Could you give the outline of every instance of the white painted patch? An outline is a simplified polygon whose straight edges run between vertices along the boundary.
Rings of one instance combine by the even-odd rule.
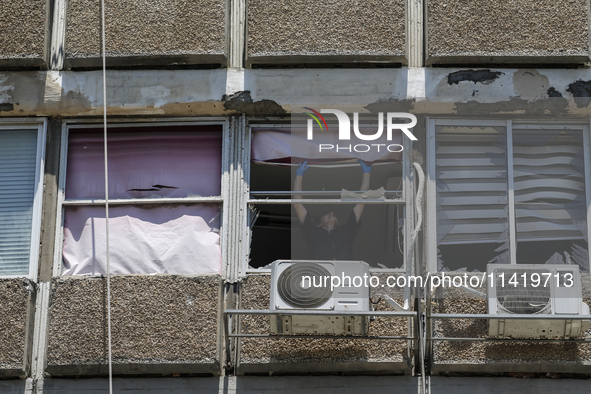
[[[45,80],[44,103],[55,102],[61,101],[62,93],[62,72],[56,71],[47,71]]]
[[[425,100],[426,95],[425,76],[425,68],[417,68],[412,67],[408,68],[407,87],[407,99],[415,99],[419,101]]]
[[[229,95],[233,94],[237,92],[245,91],[245,74],[243,69],[227,69],[226,88],[226,94]]]

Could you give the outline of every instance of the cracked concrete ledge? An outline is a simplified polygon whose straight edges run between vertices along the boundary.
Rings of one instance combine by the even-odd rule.
[[[385,110],[411,111],[416,114],[478,116],[525,116],[567,118],[583,118],[591,116],[590,89],[591,69],[503,69],[469,68],[424,68],[424,78],[416,82],[424,85],[420,90],[426,97],[408,97],[410,69],[367,69],[362,73],[354,69],[342,69],[337,73],[329,69],[302,69],[294,70],[246,69],[240,83],[229,89],[232,81],[227,70],[111,70],[107,72],[108,88],[107,92],[108,114],[113,117],[118,116],[224,116],[245,113],[251,116],[288,116],[292,106],[304,103],[311,106],[331,104],[363,106],[369,112]],[[0,116],[51,116],[70,117],[102,115],[102,75],[100,71],[77,72],[0,72]]]
[[[352,371],[388,373],[409,373],[411,361],[406,341],[391,340],[344,339],[278,339],[244,338],[240,341],[238,373],[285,372],[339,372]],[[241,285],[241,309],[269,309],[271,275],[249,275]],[[406,318],[387,317],[377,319],[370,324],[370,335],[408,336],[408,324]],[[246,315],[241,318],[241,333],[268,334],[270,327],[269,316],[252,316]],[[387,293],[400,302],[401,292],[394,289],[385,289]],[[375,306],[377,310],[392,310],[384,301]],[[384,284],[385,278],[380,278]]]
[[[219,372],[219,356],[218,341],[221,280],[220,275],[198,276],[158,275],[125,275],[111,278],[112,300],[112,343],[114,372],[120,374],[191,373],[206,373],[215,374]],[[47,367],[46,372],[53,375],[71,376],[76,375],[101,375],[106,373],[107,359],[106,279],[101,277],[60,277],[52,280],[52,288],[48,337]]]

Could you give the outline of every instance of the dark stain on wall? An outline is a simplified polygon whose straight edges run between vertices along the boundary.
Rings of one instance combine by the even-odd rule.
[[[554,87],[550,87],[547,92],[548,96],[554,98],[556,97],[561,98],[563,97],[561,93],[557,91]]]
[[[14,104],[10,103],[1,103],[0,106],[0,112],[10,112],[14,110]]]
[[[517,97],[513,97],[508,101],[504,101],[493,103],[481,103],[477,101],[460,102],[456,103],[457,115],[465,115],[476,116],[480,115],[487,116],[493,114],[502,114],[513,113],[517,111],[523,111],[528,116],[542,117],[568,115],[568,108],[569,104],[567,99],[560,97],[554,97],[533,102]]]
[[[448,75],[448,85],[459,84],[459,82],[466,81],[477,83],[487,84],[491,83],[501,75],[505,74],[497,71],[492,71],[488,69],[484,70],[469,70],[453,72]]]
[[[251,92],[247,90],[230,95],[224,95],[222,98],[226,110],[236,111],[250,115],[265,115],[280,116],[288,114],[279,104],[271,100],[262,100],[254,102],[251,96]]]
[[[410,112],[414,107],[415,99],[397,99],[391,98],[389,99],[382,99],[375,102],[364,107],[366,109],[371,113],[390,112]]]
[[[580,108],[588,106],[591,101],[591,81],[585,81],[579,80],[568,85],[567,91],[573,95],[576,105]]]

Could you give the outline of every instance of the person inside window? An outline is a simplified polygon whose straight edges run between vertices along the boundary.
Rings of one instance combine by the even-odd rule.
[[[365,204],[357,203],[344,223],[345,224],[339,225],[339,221],[333,212],[328,212],[315,221],[310,218],[307,210],[303,204],[294,204],[297,216],[301,226],[304,237],[308,245],[309,255],[309,260],[351,260],[353,255],[352,250],[352,245],[361,224],[360,220]],[[369,190],[370,182],[371,166],[359,160],[363,172],[360,190],[365,191]],[[303,174],[309,169],[306,161],[298,167],[294,184],[294,191],[302,191]],[[302,196],[296,196],[299,200]]]

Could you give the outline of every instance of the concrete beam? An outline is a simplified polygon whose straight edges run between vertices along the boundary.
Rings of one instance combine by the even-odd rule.
[[[256,116],[285,116],[293,104],[322,105],[331,103],[361,105],[374,112],[388,107],[415,113],[478,116],[522,114],[539,116],[572,117],[585,117],[590,115],[591,69],[400,68],[396,69],[367,69],[361,73],[356,69],[309,69],[287,70],[273,69],[217,70],[112,70],[107,72],[107,100],[109,116],[156,116],[163,117],[222,116],[246,114]],[[31,116],[98,117],[102,115],[102,75],[100,71],[78,72],[68,71],[52,72],[0,72],[0,116]]]

